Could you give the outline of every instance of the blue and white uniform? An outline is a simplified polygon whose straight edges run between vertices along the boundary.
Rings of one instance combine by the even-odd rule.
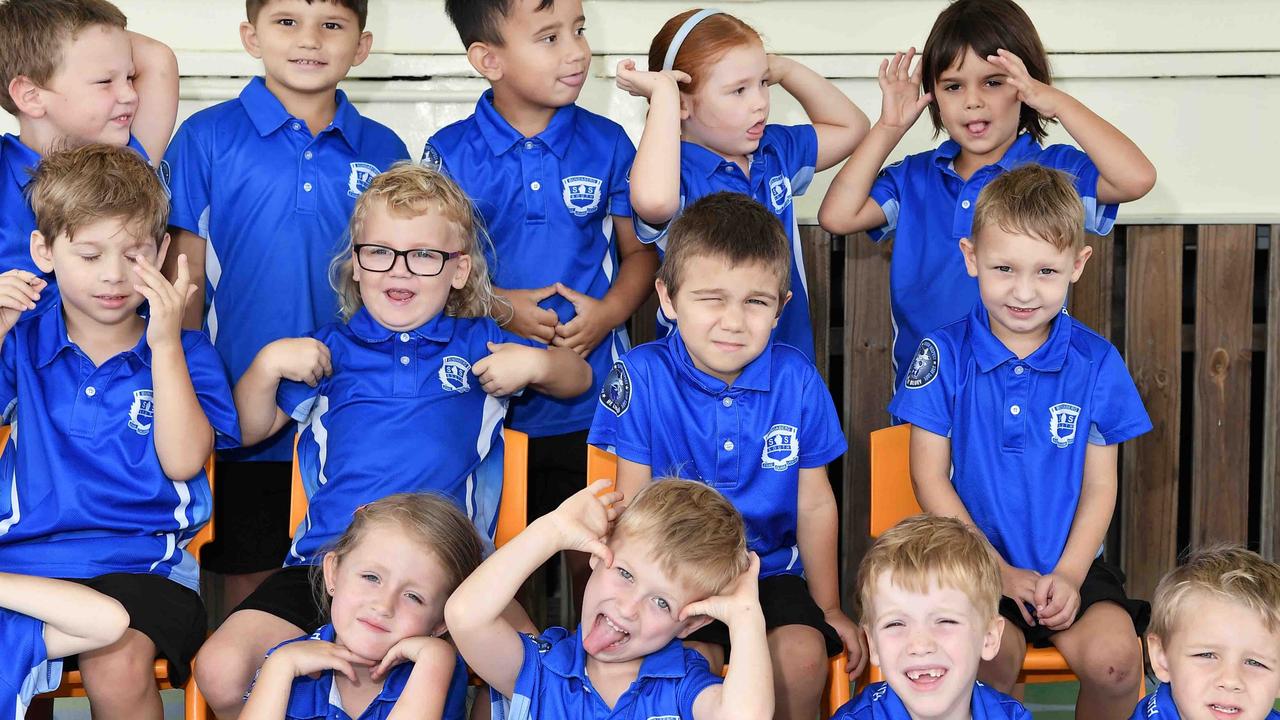
[[[409,156],[406,146],[389,128],[361,116],[341,91],[337,91],[337,110],[332,123],[314,136],[303,120],[292,116],[259,78],[254,78],[237,98],[198,112],[185,121],[170,144],[160,171],[173,197],[170,224],[206,239],[206,330],[236,382],[263,346],[279,338],[303,336],[338,318],[338,304],[327,275],[331,260],[342,248],[355,200],[377,174]],[[235,461],[289,461],[291,438],[284,432],[273,440],[219,457]]]
[[[422,161],[449,174],[473,200],[486,225],[493,246],[486,253],[495,286],[508,289],[541,288],[559,282],[592,298],[602,299],[616,279],[620,264],[613,219],[632,217],[627,179],[636,150],[619,124],[572,104],[558,109],[545,130],[528,139],[510,125],[493,106],[491,89],[479,99],[473,116],[442,129],[428,141]],[[573,398],[556,398],[530,391],[512,402],[511,426],[536,438],[582,431],[590,425],[594,410],[595,391],[615,360],[629,349],[629,339],[623,325],[611,331],[586,359],[593,371],[593,389]],[[568,299],[555,294],[539,305],[556,313],[561,323],[569,323],[576,315]]]
[[[911,720],[911,716],[900,698],[887,682],[878,682],[865,687],[856,698],[843,705],[830,720]],[[979,682],[974,682],[971,705],[972,720],[1032,720],[1032,715],[1020,702]]]
[[[793,197],[805,194],[814,177],[818,152],[817,133],[811,125],[786,126],[770,124],[766,126],[757,151],[750,157],[750,177],[744,176],[737,164],[725,160],[715,152],[691,142],[681,142],[680,211],[704,196],[723,191],[745,194],[757,201],[778,217],[790,242],[792,258],[790,286],[792,297],[785,307],[772,337],[775,341],[797,347],[813,362],[815,353],[803,256]],[[649,226],[637,217],[635,223],[638,236],[643,242],[654,243],[665,253],[669,224],[660,228]],[[659,327],[674,333],[674,323],[664,317],[659,309]]]
[[[400,333],[384,328],[363,307],[346,323],[332,323],[312,335],[328,347],[334,372],[314,388],[299,382],[281,381],[277,394],[278,407],[299,423],[298,464],[309,501],[308,514],[297,530],[285,566],[318,563],[323,549],[342,535],[358,507],[396,492],[433,491],[450,497],[491,540],[495,530],[503,476],[503,424],[508,399],[487,395],[472,372],[472,365],[491,354],[487,342],[538,345],[502,330],[489,318],[456,318],[440,313],[418,329]]]
[[[721,492],[743,514],[749,548],[760,556],[762,578],[783,573],[804,574],[797,543],[799,470],[824,467],[844,453],[847,446],[830,393],[815,367],[798,349],[770,342],[762,354],[745,367],[732,386],[696,368],[678,332],[666,338],[637,347],[614,366],[604,384],[588,442],[635,463],[650,466],[654,476],[670,475],[703,482]]]
[[[354,718],[344,709],[341,698],[333,681],[333,671],[322,671],[317,677],[305,676],[296,678],[293,682],[285,714],[285,720],[386,720],[403,692],[415,665],[407,661],[393,667],[385,677],[382,689],[360,716]],[[454,670],[445,705],[444,720],[463,720],[466,716],[465,707],[467,692],[467,672],[465,664],[459,655]],[[333,643],[336,636],[332,625],[326,624],[310,635],[287,641],[269,651],[268,656],[285,645],[303,640],[321,640]]]
[[[893,415],[951,441],[952,483],[975,523],[1009,565],[1048,574],[1054,570],[1064,550],[1081,493],[1087,445],[1119,444],[1153,428],[1130,374],[1114,346],[1063,311],[1053,322],[1044,345],[1021,360],[992,333],[986,307],[977,302],[968,317],[938,329],[923,340],[889,409]]]
[[[1152,693],[1139,701],[1130,720],[1180,720],[1181,716],[1178,710],[1172,695],[1171,686],[1167,683],[1163,683]],[[1273,709],[1266,716],[1266,720],[1280,720],[1280,712]]]
[[[693,718],[693,705],[698,696],[709,687],[722,682],[721,678],[710,672],[707,661],[695,651],[686,649],[678,638],[643,659],[636,679],[610,709],[594,689],[586,670],[587,655],[582,643],[581,627],[574,634],[563,628],[553,626],[537,638],[521,634],[524,656],[506,715],[501,712],[498,705],[494,705],[494,720],[535,720],[545,718],[564,720],[621,720],[635,718]]]
[[[0,663],[0,720],[24,720],[30,700],[36,695],[54,690],[60,685],[62,670],[62,660],[48,658],[44,637],[45,622],[0,607],[0,645],[9,659]]]
[[[1099,173],[1093,162],[1077,148],[1063,144],[1042,148],[1028,133],[1019,135],[1000,160],[977,170],[966,182],[955,172],[954,163],[961,151],[960,144],[948,139],[935,150],[910,156],[882,170],[869,195],[881,207],[887,223],[867,233],[875,242],[891,238],[894,242],[890,272],[891,308],[895,333],[892,357],[896,370],[895,387],[900,386],[915,349],[926,333],[961,318],[979,298],[976,280],[967,274],[958,241],[970,237],[978,196],[992,179],[1023,164],[1036,163],[1071,175],[1085,208],[1085,230],[1103,236],[1114,226],[1118,205],[1099,203],[1096,197]]]
[[[0,344],[0,402],[4,421],[12,426],[9,442],[0,459],[0,571],[63,578],[89,578],[111,573],[151,573],[164,576],[198,593],[200,568],[185,546],[211,517],[210,487],[203,470],[187,481],[169,480],[161,466],[153,441],[154,409],[150,350],[144,332],[135,347],[97,365],[69,339],[60,300],[43,313],[21,319]],[[215,432],[217,447],[232,447],[239,443],[239,425],[226,372],[209,341],[198,331],[182,331],[182,344],[197,399]]]

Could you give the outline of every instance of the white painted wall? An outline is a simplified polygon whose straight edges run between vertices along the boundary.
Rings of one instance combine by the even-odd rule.
[[[1280,3],[1275,0],[1022,0],[1049,49],[1057,83],[1129,134],[1151,157],[1159,172],[1159,183],[1148,197],[1122,208],[1120,222],[1280,222],[1280,198],[1273,168],[1280,167],[1280,144],[1274,135],[1280,114]],[[471,70],[439,0],[371,0],[370,28],[375,36],[375,53],[344,86],[363,112],[395,128],[415,154],[435,129],[468,115],[485,84]],[[829,76],[874,120],[880,111],[875,72],[882,56],[923,41],[944,0],[720,0],[717,6],[745,18],[762,32],[771,51],[793,55]],[[180,119],[205,106],[234,96],[259,65],[240,49],[237,30],[244,8],[238,0],[116,0],[137,30],[164,40],[176,49],[183,78]],[[667,18],[693,5],[665,0],[585,0],[589,37],[597,57],[581,104],[618,120],[638,140],[646,104],[614,89],[613,68],[621,57],[643,57],[652,35]],[[907,137],[897,155],[924,150],[935,144],[926,116]],[[773,121],[803,122],[798,106],[775,87]],[[822,174],[800,206],[803,217],[812,220],[831,172]],[[0,118],[0,130],[13,131],[12,118]],[[1051,141],[1071,141],[1058,127]]]

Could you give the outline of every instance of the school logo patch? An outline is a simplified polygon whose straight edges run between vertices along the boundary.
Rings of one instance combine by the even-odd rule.
[[[602,386],[600,393],[600,403],[618,417],[624,414],[630,406],[632,387],[626,367],[621,361],[617,361],[613,365]]]
[[[348,195],[353,198],[358,198],[369,186],[371,182],[380,172],[376,166],[365,162],[355,162],[350,164],[350,174],[348,180]]]
[[[464,393],[470,391],[469,376],[471,369],[471,364],[463,357],[451,355],[444,358],[438,372],[439,379],[444,390],[460,393]]]
[[[573,215],[580,217],[587,217],[599,207],[601,199],[602,180],[582,175],[577,175],[562,179],[563,191],[563,198],[566,206]]]
[[[133,400],[130,407],[128,427],[140,435],[146,435],[151,431],[154,415],[153,391],[149,389],[133,390]]]
[[[762,463],[762,468],[783,471],[797,463],[799,451],[796,427],[784,424],[774,424],[763,438]]]
[[[1065,448],[1072,444],[1076,435],[1078,417],[1081,411],[1081,407],[1068,403],[1060,403],[1049,408],[1050,416],[1050,439],[1054,445],[1060,448]]]
[[[939,365],[939,351],[937,345],[930,338],[925,338],[921,343],[912,361],[904,381],[905,387],[909,389],[917,389],[925,387],[937,377]]]
[[[171,184],[171,167],[167,161],[162,160],[155,170],[158,179],[161,181],[163,189],[167,197],[172,199]]]
[[[419,162],[424,167],[438,172],[442,172],[443,160],[439,152],[430,144],[426,144]]]
[[[775,213],[781,213],[792,201],[792,190],[790,179],[782,174],[773,178],[769,182],[770,201]]]

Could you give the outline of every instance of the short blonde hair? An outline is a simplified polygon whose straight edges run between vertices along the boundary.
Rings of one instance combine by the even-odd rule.
[[[873,616],[873,600],[878,579],[887,574],[893,585],[910,592],[926,593],[934,583],[939,587],[959,590],[967,596],[975,608],[987,620],[995,617],[1001,595],[1001,583],[999,569],[984,540],[975,529],[954,518],[925,513],[907,518],[882,534],[863,557],[858,574],[858,588],[862,617],[867,620]]]
[[[1185,619],[1184,609],[1189,599],[1198,596],[1207,596],[1240,604],[1258,614],[1267,630],[1273,633],[1280,632],[1280,565],[1264,559],[1256,553],[1235,545],[1211,545],[1192,554],[1185,563],[1166,574],[1159,582],[1154,594],[1152,614],[1148,632],[1167,641]]]
[[[1005,173],[990,182],[979,194],[972,224],[971,237],[975,242],[983,228],[996,225],[1007,232],[1015,232],[1035,237],[1051,244],[1059,251],[1082,249],[1085,245],[1084,206],[1069,175],[1031,162]]]
[[[9,85],[15,77],[25,76],[38,86],[45,86],[60,69],[67,44],[85,29],[96,26],[126,29],[126,16],[113,4],[104,0],[7,0],[0,4],[0,82],[0,107],[14,116],[18,115],[18,109],[8,91]]]
[[[104,144],[89,144],[77,148],[53,153],[43,158],[36,170],[28,190],[30,203],[36,217],[37,227],[48,244],[64,234],[70,239],[79,229],[105,218],[118,218],[135,231],[160,243],[164,238],[169,209],[169,200],[161,182],[150,165],[135,150]]]
[[[673,478],[656,478],[636,493],[620,516],[612,534],[613,538],[623,537],[648,546],[648,554],[670,576],[700,597],[709,597],[729,586],[748,566],[746,535],[742,517],[735,507],[716,490],[701,483]]]
[[[489,315],[494,306],[502,303],[493,292],[484,249],[489,246],[488,236],[469,198],[449,177],[434,170],[408,162],[402,162],[375,177],[357,201],[350,221],[347,245],[330,265],[330,282],[339,295],[342,320],[349,320],[363,305],[358,285],[353,276],[353,245],[359,242],[369,213],[375,205],[381,205],[388,212],[401,217],[416,217],[434,213],[443,216],[453,228],[462,246],[461,251],[470,257],[471,270],[465,286],[451,291],[444,312],[455,317],[481,317]]]

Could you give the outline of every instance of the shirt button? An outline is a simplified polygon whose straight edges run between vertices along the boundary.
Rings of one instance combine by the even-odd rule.
[[[304,153],[304,159],[307,160],[311,160],[313,157],[313,152],[309,150]]]
[[[310,182],[306,182],[303,186],[304,191],[308,193],[312,191],[313,187],[313,186]]]
[[[1012,415],[1016,416],[1020,414],[1021,410],[1020,406],[1016,405],[1011,406],[1010,411]]]
[[[722,405],[727,408],[732,407],[733,401],[731,397],[726,397],[722,399]]]
[[[92,386],[86,388],[84,392],[87,397],[94,397],[96,394],[96,388]]]
[[[533,150],[534,148],[534,143],[530,141],[527,141],[524,146],[526,150]]]
[[[401,333],[399,337],[402,342],[409,342],[411,336],[407,333]]]
[[[294,131],[298,131],[301,130],[301,124],[297,122],[293,122],[295,123],[292,123],[291,127]]]
[[[971,204],[969,200],[966,200],[962,201],[961,206],[964,210],[970,208]]]
[[[408,365],[411,359],[407,356],[401,356],[400,361],[401,365]]]
[[[734,447],[734,443],[730,440],[726,440],[723,446],[724,450],[729,451],[733,451]]]
[[[1014,368],[1014,371],[1015,375],[1021,375],[1024,373],[1025,369],[1024,367],[1019,365]]]
[[[541,187],[540,181],[536,181],[531,182],[530,187],[533,191],[539,191]]]

